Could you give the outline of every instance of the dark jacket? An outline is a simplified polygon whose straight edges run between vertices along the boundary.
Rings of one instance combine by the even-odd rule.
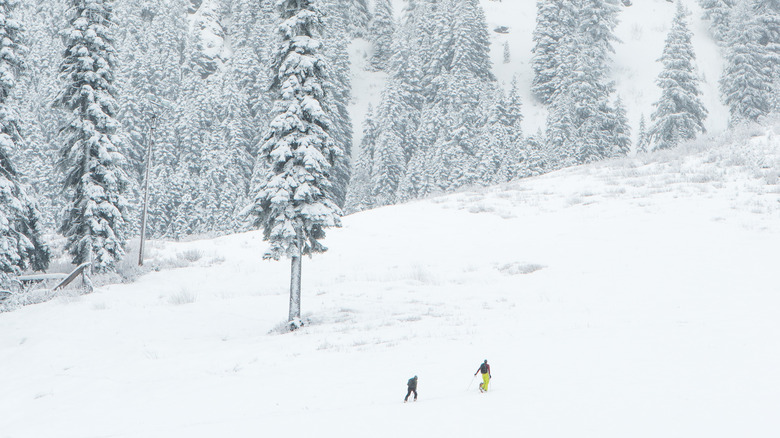
[[[416,390],[417,386],[417,378],[415,377],[416,378],[411,378],[409,379],[407,384],[409,389],[412,390]]]

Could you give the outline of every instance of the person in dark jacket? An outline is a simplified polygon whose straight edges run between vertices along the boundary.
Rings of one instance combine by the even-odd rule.
[[[417,384],[418,378],[419,377],[415,376],[414,377],[409,379],[407,383],[408,389],[404,402],[405,404],[408,400],[409,396],[413,393],[414,393],[414,399],[412,400],[416,401],[418,396],[417,391]]]
[[[487,360],[484,361],[477,370],[474,374],[476,377],[477,373],[482,373],[483,382],[479,386],[480,391],[483,392],[487,391],[489,382],[492,377],[490,370],[490,367]]]

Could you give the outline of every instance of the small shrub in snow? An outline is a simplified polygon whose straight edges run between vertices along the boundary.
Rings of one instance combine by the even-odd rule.
[[[176,305],[193,304],[197,299],[197,295],[194,293],[185,289],[183,289],[176,293],[170,296],[168,300],[170,304]]]
[[[191,249],[178,254],[176,256],[191,263],[197,262],[199,260],[203,257],[203,252],[199,250],[195,249]]]
[[[216,256],[212,258],[211,258],[208,263],[207,266],[211,266],[224,263],[226,259],[222,256]]]
[[[476,214],[481,213],[491,213],[495,211],[493,207],[481,203],[468,206],[468,212]]]
[[[424,284],[432,284],[436,283],[434,276],[430,273],[429,269],[420,265],[416,264],[412,266],[412,269],[409,278]]]

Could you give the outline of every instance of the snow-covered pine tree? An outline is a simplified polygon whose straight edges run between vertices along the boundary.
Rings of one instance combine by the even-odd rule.
[[[546,142],[544,138],[544,134],[540,129],[536,134],[526,137],[524,142],[525,158],[519,177],[529,177],[543,174],[551,170],[551,160],[549,156],[549,152],[545,146]]]
[[[627,115],[626,109],[620,96],[619,95],[614,105],[613,117],[610,122],[606,127],[607,131],[612,133],[613,138],[611,141],[612,146],[609,157],[613,157],[623,156],[630,153],[632,144],[631,137],[631,130]]]
[[[24,213],[17,226],[17,231],[29,241],[31,245],[24,245],[22,253],[22,262],[21,269],[31,269],[34,271],[45,271],[49,266],[51,255],[48,245],[44,242],[43,233],[44,229],[42,225],[39,207],[28,199],[27,205]]]
[[[646,119],[644,114],[642,114],[640,120],[639,129],[636,144],[636,151],[639,153],[644,153],[648,152],[649,148],[649,142],[647,130]]]
[[[729,27],[730,13],[732,8],[737,0],[699,0],[699,3],[704,11],[703,18],[710,20],[710,30],[715,40],[724,44]]]
[[[369,24],[371,20],[371,15],[368,7],[367,0],[346,0],[347,2],[346,16],[345,16],[348,35],[354,38],[365,38],[368,32]]]
[[[774,99],[771,100],[773,111],[780,112],[780,0],[756,0],[754,7],[759,19],[763,24],[761,34],[760,42],[766,49],[769,63],[774,66],[773,73],[774,89],[772,93]]]
[[[553,170],[576,164],[577,160],[577,146],[576,128],[572,119],[572,107],[573,103],[571,95],[567,93],[561,93],[553,102],[550,106],[546,125],[545,142],[544,150],[549,151],[549,162],[546,170]]]
[[[66,249],[73,257],[73,264],[91,263],[91,272],[105,272],[114,270],[116,263],[123,256],[125,217],[127,202],[123,195],[129,181],[121,165],[123,158],[118,145],[121,140],[119,133],[120,125],[115,117],[118,109],[114,82],[116,57],[112,33],[113,0],[72,0],[68,27],[63,34],[66,48],[61,69],[63,88],[55,101],[56,105],[69,113],[71,121],[63,128],[62,167],[65,174],[65,191],[69,199],[60,230],[67,239]]]
[[[614,85],[609,78],[609,70],[611,63],[611,55],[614,51],[613,43],[619,41],[614,32],[617,26],[620,7],[617,0],[581,0],[578,16],[579,42],[573,46],[576,53],[583,55],[576,58],[578,67],[572,73],[575,77],[582,76],[580,80],[575,80],[568,85],[574,93],[574,101],[577,109],[573,118],[578,130],[578,142],[580,143],[579,162],[586,162],[603,159],[615,155],[615,149],[622,147],[615,144],[617,137],[616,110],[610,103],[610,97],[614,90]]]
[[[534,76],[532,84],[532,90],[535,96],[544,104],[551,104],[553,96],[560,85],[559,53],[560,41],[564,36],[577,32],[577,9],[574,1],[562,0],[537,0],[537,10],[536,25],[533,32],[533,38],[534,42],[532,63],[534,71]]]
[[[428,0],[420,1],[408,1],[403,12],[403,19],[393,40],[392,55],[387,69],[389,74],[375,118],[376,132],[374,145],[370,148],[373,152],[370,182],[370,192],[373,198],[373,206],[391,205],[397,201],[399,187],[407,171],[407,166],[413,156],[420,156],[416,150],[425,147],[417,138],[422,119],[422,111],[426,93],[423,84],[426,55],[430,50],[428,46],[431,42],[428,36],[431,18]]]
[[[569,74],[562,75],[560,88],[553,97],[551,116],[560,116],[561,112],[566,111],[570,113],[566,118],[572,125],[567,129],[570,135],[558,138],[569,138],[568,147],[564,143],[551,145],[551,149],[559,151],[563,145],[561,157],[565,159],[574,158],[576,164],[588,163],[610,157],[612,136],[608,128],[614,117],[608,100],[611,84],[605,83],[605,68],[593,64],[593,59],[601,57],[599,45],[594,43],[586,45],[586,40],[578,34],[566,35],[561,41],[559,68]],[[562,165],[569,165],[567,160]],[[559,101],[568,102],[562,105]]]
[[[508,119],[508,103],[504,91],[500,89],[497,92],[496,101],[492,108],[479,140],[477,170],[477,179],[480,184],[489,185],[501,183],[509,181],[512,170],[510,163],[517,159],[517,155],[513,156],[512,152],[516,145],[512,144],[510,140],[511,134],[511,128],[507,125]]]
[[[278,0],[277,10],[282,19],[278,32],[282,38],[279,49],[273,60],[275,74],[273,88],[278,94],[274,107],[274,117],[259,153],[255,168],[254,203],[249,212],[255,217],[254,226],[263,229],[264,238],[271,244],[264,258],[269,259],[290,258],[292,266],[289,323],[292,330],[301,326],[301,272],[302,256],[325,251],[321,241],[327,228],[341,226],[341,211],[334,201],[332,171],[343,152],[329,134],[329,115],[323,106],[326,60],[318,54],[322,44],[317,38],[321,25],[321,17],[316,0]]]
[[[328,107],[331,114],[329,135],[338,145],[343,154],[338,158],[332,174],[334,200],[340,208],[344,208],[351,174],[351,161],[353,137],[353,127],[348,107],[352,98],[351,71],[351,65],[348,50],[349,43],[347,25],[339,15],[327,11],[335,11],[340,0],[320,0],[324,14],[323,41],[322,55],[327,59],[329,68],[325,85],[325,97],[324,104]]]
[[[607,82],[611,55],[615,52],[613,43],[620,41],[614,33],[619,21],[620,7],[617,0],[580,0],[578,19],[579,32],[582,37],[584,47],[589,49],[591,55],[585,58],[591,62],[591,68],[598,72],[596,76],[598,81],[611,88],[613,86]]]
[[[443,192],[478,182],[474,164],[478,161],[477,139],[489,113],[489,101],[495,93],[495,78],[492,73],[492,63],[490,57],[490,44],[484,12],[478,0],[445,1],[436,11],[439,23],[447,24],[434,38],[439,37],[429,58],[434,61],[426,72],[427,82],[434,86],[429,105],[436,106],[445,118],[441,121],[443,128],[431,151],[434,158],[429,161],[431,168],[426,171],[433,175],[437,185]]]
[[[611,156],[612,139],[610,128],[614,123],[614,109],[610,104],[610,96],[615,87],[609,80],[610,54],[615,51],[612,45],[617,39],[614,33],[619,7],[615,0],[579,0],[571,2],[542,2],[538,4],[537,28],[535,32],[534,65],[535,74],[533,90],[540,100],[550,105],[547,140],[551,142],[546,148],[551,151],[550,159],[561,158],[561,166],[598,160]]]
[[[522,112],[522,101],[518,91],[517,77],[513,77],[508,94],[499,114],[499,118],[507,133],[507,148],[503,157],[498,173],[502,181],[509,181],[521,177],[527,176],[528,155],[521,125],[523,119]]]
[[[442,113],[438,120],[442,128],[429,151],[430,152],[428,166],[425,171],[433,176],[438,191],[446,192],[480,182],[476,171],[479,159],[478,150],[478,142],[480,130],[486,122],[489,108],[482,93],[482,83],[462,70],[449,74],[449,86],[441,91],[442,102],[434,107]]]
[[[369,102],[363,126],[363,135],[353,173],[348,189],[346,204],[344,210],[346,214],[365,210],[371,208],[373,203],[370,191],[371,189],[371,168],[374,155],[374,147],[376,143],[376,126],[374,120],[374,115],[373,108]]]
[[[508,65],[511,61],[511,54],[508,42],[505,42],[503,48],[503,63]]]
[[[771,100],[774,83],[775,66],[772,61],[772,56],[765,45],[760,44],[763,25],[758,16],[754,15],[753,0],[744,0],[733,7],[730,22],[730,29],[727,34],[726,64],[720,80],[720,88],[723,100],[730,110],[730,121],[731,125],[746,121],[755,121],[771,112],[773,104]]]
[[[211,67],[204,65],[205,57],[201,51],[200,32],[193,32],[191,43],[187,45],[187,60],[182,72],[181,96],[178,102],[174,127],[176,133],[170,160],[155,160],[162,167],[170,167],[170,179],[165,183],[168,187],[163,202],[170,220],[164,227],[166,236],[178,239],[186,235],[203,232],[207,213],[201,206],[203,200],[208,194],[203,192],[203,178],[207,171],[209,164],[205,159],[212,140],[212,133],[216,129],[218,101],[222,94],[218,87],[211,87],[211,84],[220,83],[221,73],[210,74]]]
[[[404,202],[421,197],[427,196],[440,190],[436,182],[437,175],[431,171],[435,157],[434,145],[448,127],[442,107],[427,105],[420,116],[420,124],[414,138],[418,139],[418,147],[414,149],[413,153],[409,159],[397,190],[397,202]]]
[[[523,138],[522,121],[523,121],[522,106],[522,99],[519,92],[517,77],[514,75],[510,85],[510,89],[507,97],[508,101],[508,106],[506,116],[506,125],[510,127],[512,136],[510,138],[511,142],[516,142]]]
[[[196,228],[190,231],[197,233],[224,234],[239,231],[242,227],[238,218],[240,211],[248,202],[248,187],[252,171],[252,162],[250,152],[252,138],[248,128],[248,98],[239,87],[234,67],[228,64],[227,69],[230,73],[219,78],[223,84],[216,83],[211,86],[221,91],[219,98],[213,100],[217,108],[217,117],[219,124],[213,129],[202,154],[204,165],[199,178],[200,184],[199,191],[201,195],[195,207],[198,211],[200,229]]]
[[[59,31],[66,26],[66,0],[27,0],[18,2],[15,12],[18,21],[24,24],[25,65],[13,93],[18,111],[17,123],[24,134],[25,147],[18,151],[16,164],[20,173],[26,177],[38,196],[37,203],[41,212],[42,227],[49,229],[55,227],[55,222],[63,205],[61,175],[56,169],[56,164],[59,160],[59,152],[57,142],[59,127],[63,125],[65,118],[63,112],[51,109],[51,104],[60,90],[59,70],[62,47]]]
[[[11,155],[19,146],[21,139],[17,122],[10,100],[11,93],[15,86],[22,61],[20,57],[22,51],[21,40],[21,26],[12,14],[17,4],[15,0],[0,0],[0,285],[6,285],[7,274],[16,274],[29,267],[39,271],[48,267],[49,255],[48,249],[41,239],[40,223],[35,205],[28,197],[19,180],[19,176],[13,163]]]
[[[234,68],[232,74],[236,76],[238,86],[248,97],[249,114],[251,118],[247,127],[255,143],[259,142],[264,132],[259,128],[267,125],[273,98],[269,93],[271,80],[270,59],[275,48],[274,31],[277,25],[273,6],[274,0],[238,0],[234,13],[235,18],[229,31],[232,39],[231,45],[234,53],[231,63]]]
[[[395,32],[395,24],[393,8],[392,4],[390,0],[376,0],[374,13],[370,22],[368,36],[373,45],[373,52],[369,61],[369,65],[373,70],[382,71],[387,70],[389,62],[392,56],[393,44],[393,35]]]
[[[651,125],[648,136],[655,149],[668,149],[677,146],[680,142],[693,139],[700,133],[705,133],[704,121],[707,116],[707,112],[699,97],[701,93],[695,65],[695,55],[692,43],[692,33],[688,28],[686,17],[690,14],[678,0],[677,9],[672,26],[667,37],[660,61],[664,66],[656,82],[661,89],[661,98],[654,103],[655,109],[651,116]]]
[[[378,134],[376,141],[374,155],[371,170],[371,195],[374,207],[396,204],[398,189],[406,170],[406,163],[401,139],[397,135],[394,129],[385,129]]]

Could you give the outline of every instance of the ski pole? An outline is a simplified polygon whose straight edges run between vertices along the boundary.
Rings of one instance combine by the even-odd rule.
[[[469,384],[466,391],[468,391],[470,388],[476,377],[476,374],[475,374]]]

